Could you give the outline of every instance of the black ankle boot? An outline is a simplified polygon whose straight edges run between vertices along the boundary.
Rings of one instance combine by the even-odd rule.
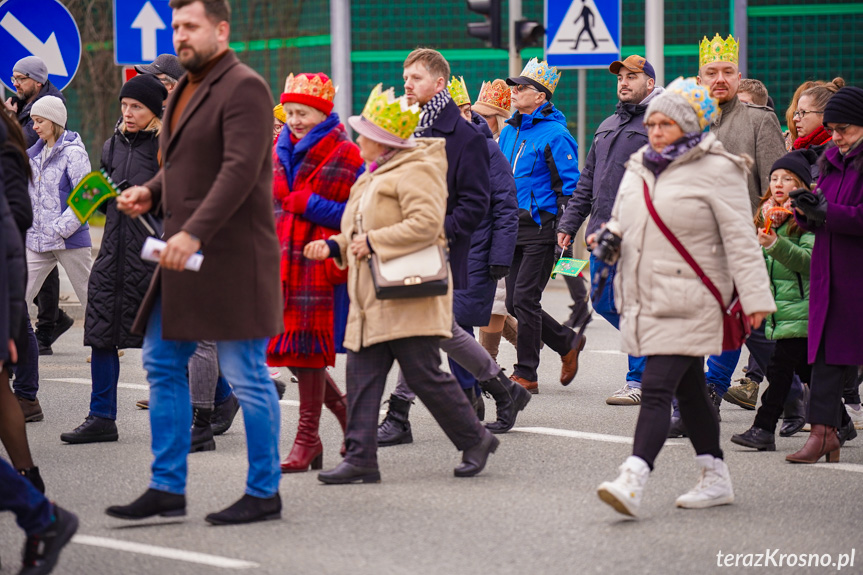
[[[381,482],[381,476],[378,467],[360,467],[342,460],[334,469],[320,472],[318,475],[318,480],[326,484],[376,483]]]
[[[240,408],[239,400],[234,393],[231,393],[225,401],[215,406],[211,419],[211,427],[214,436],[220,435],[226,432],[231,426],[236,415]]]
[[[194,408],[193,417],[193,424],[191,430],[191,442],[190,453],[216,450],[216,447],[213,431],[211,427],[211,418],[213,413],[213,409]]]
[[[476,475],[484,469],[490,454],[495,452],[500,442],[492,433],[485,433],[484,436],[478,444],[471,448],[464,451],[462,461],[454,470],[455,477],[471,477]]]
[[[472,386],[471,388],[462,388],[470,404],[480,421],[484,421],[485,411],[484,402],[481,394],[476,394],[475,390]]]
[[[711,384],[707,384],[708,395],[711,402],[715,409],[718,421],[721,422],[720,406],[722,402],[722,397],[717,391],[715,385]]]
[[[39,491],[44,494],[45,492],[45,486],[40,474],[38,467],[35,466],[30,468],[18,470],[19,474],[28,480]]]
[[[412,435],[410,423],[408,418],[411,402],[400,398],[393,394],[389,400],[389,407],[386,416],[379,426],[377,432],[378,447],[412,443]]]
[[[775,437],[772,432],[753,426],[742,434],[736,434],[731,437],[731,442],[746,447],[753,448],[759,451],[775,451]]]
[[[110,442],[118,440],[118,433],[115,421],[97,416],[88,416],[83,423],[71,432],[61,434],[61,440],[67,443],[76,444],[80,444],[98,442]]]
[[[210,514],[205,517],[206,521],[213,525],[223,525],[244,524],[268,520],[281,519],[282,504],[280,496],[278,493],[269,498],[261,498],[245,494],[241,499],[222,511]]]
[[[488,430],[495,434],[507,432],[514,426],[518,412],[524,409],[531,398],[531,394],[521,386],[509,379],[502,370],[496,378],[480,383],[482,389],[493,397],[496,403],[497,421],[485,425]]]
[[[136,520],[154,516],[173,517],[186,515],[186,504],[185,495],[174,494],[150,488],[141,496],[130,504],[123,506],[112,506],[106,509],[105,513],[110,516],[123,519]]]

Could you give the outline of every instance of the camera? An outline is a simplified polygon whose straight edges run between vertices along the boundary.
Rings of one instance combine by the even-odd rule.
[[[622,239],[620,235],[616,234],[607,227],[597,233],[594,247],[592,251],[593,256],[605,264],[611,266],[616,264],[619,258]]]

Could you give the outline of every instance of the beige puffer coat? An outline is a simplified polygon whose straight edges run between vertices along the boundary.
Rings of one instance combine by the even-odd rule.
[[[751,216],[747,185],[747,161],[726,151],[713,134],[707,134],[701,143],[675,160],[657,178],[642,164],[647,145],[629,159],[608,226],[620,231],[623,239],[615,286],[615,300],[620,314],[623,351],[634,356],[667,355],[701,356],[720,353],[722,349],[722,314],[719,304],[651,219],[645,203],[642,185],[646,182],[658,214],[717,287],[727,305],[736,284],[745,313],[772,312],[776,309],[770,290],[768,277]]]
[[[335,261],[340,267],[349,266],[348,288],[350,303],[344,347],[355,352],[378,343],[409,337],[426,336],[451,337],[452,317],[452,283],[446,296],[420,298],[377,300],[369,266],[366,260],[359,261],[349,251],[350,240],[357,230],[357,212],[362,212],[362,228],[367,234],[373,250],[384,261],[409,254],[434,244],[445,246],[444,222],[448,192],[446,182],[447,163],[444,140],[437,138],[416,139],[417,147],[402,150],[373,172],[365,172],[353,185],[341,222],[342,233],[332,238],[338,242],[342,256]]]

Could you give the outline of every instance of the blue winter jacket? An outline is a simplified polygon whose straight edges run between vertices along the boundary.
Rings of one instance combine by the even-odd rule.
[[[578,145],[567,128],[564,115],[549,102],[530,114],[515,113],[506,123],[499,140],[500,148],[511,165],[516,183],[520,223],[517,245],[556,243],[556,221],[574,192],[580,175],[578,167]]]
[[[489,266],[509,267],[512,262],[518,229],[518,216],[516,200],[516,188],[509,164],[494,140],[487,123],[477,114],[473,112],[473,124],[485,135],[490,157],[490,205],[489,210],[471,237],[471,245],[468,257],[468,272],[469,284],[467,289],[454,289],[453,309],[457,323],[463,326],[486,326],[490,319],[497,282],[489,274]]]

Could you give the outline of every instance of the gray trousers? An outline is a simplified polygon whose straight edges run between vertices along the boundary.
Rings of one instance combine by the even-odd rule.
[[[92,262],[91,247],[81,248],[57,250],[40,253],[26,249],[26,255],[28,270],[28,280],[26,288],[25,300],[29,306],[33,301],[51,271],[59,264],[64,268],[83,310],[87,310],[88,292],[88,283]]]
[[[212,341],[199,341],[197,348],[191,357],[188,364],[189,381],[192,406],[200,409],[213,409],[215,395],[219,374],[218,356],[216,342]]]
[[[440,349],[447,353],[449,357],[470,373],[480,382],[486,381],[496,378],[501,368],[477,340],[462,328],[453,320],[452,328],[453,338],[440,340]],[[401,365],[398,376],[398,384],[393,393],[395,396],[407,401],[412,401],[417,397],[407,384]]]

